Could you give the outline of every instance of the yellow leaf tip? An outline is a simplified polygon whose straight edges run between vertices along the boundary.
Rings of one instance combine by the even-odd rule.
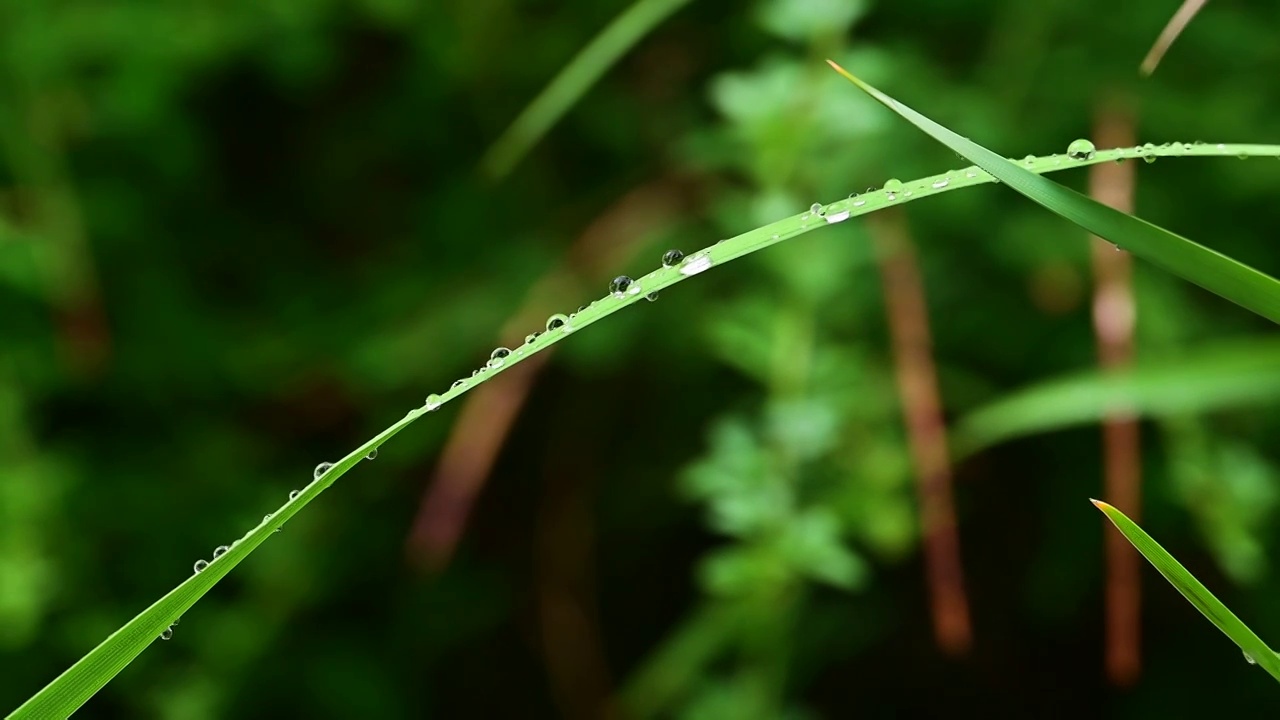
[[[1096,499],[1090,498],[1090,502],[1095,505],[1098,509],[1103,510],[1111,509],[1111,506],[1107,503]]]

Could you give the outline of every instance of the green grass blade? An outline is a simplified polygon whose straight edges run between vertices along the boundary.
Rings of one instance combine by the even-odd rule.
[[[670,267],[661,267],[635,279],[627,293],[605,296],[566,318],[559,328],[533,336],[493,367],[486,364],[474,375],[462,378],[445,392],[428,398],[427,402],[338,462],[294,499],[238,541],[208,569],[188,579],[132,620],[15,711],[12,718],[65,717],[91,697],[258,545],[368,453],[424,415],[452,401],[530,357],[567,338],[571,334],[642,300],[645,296],[687,280],[705,270],[796,237],[889,207],[996,181],[979,167],[967,167],[903,183],[903,191],[891,197],[882,192],[851,196],[714,243]],[[1162,157],[1192,156],[1209,157],[1280,157],[1280,145],[1220,144],[1156,149],[1149,154]],[[1025,162],[1031,172],[1046,173],[1117,160],[1141,158],[1144,152],[1130,147],[1099,151],[1089,158],[1037,157]]]
[[[956,424],[953,437],[954,458],[959,459],[1006,440],[1083,424],[1093,424],[1116,412],[1142,416],[1157,416],[1242,406],[1273,401],[1280,396],[1280,341],[1273,339],[1251,339],[1200,349],[1172,361],[1143,362],[1121,373],[1095,370],[1045,382],[1014,393],[968,413]]]
[[[837,71],[875,99],[1016,191],[1073,223],[1161,267],[1274,322],[1280,322],[1280,282],[1257,270],[1157,226],[1117,210],[1050,180],[1041,177],[953,132],[897,101],[849,73],[833,62],[828,61]]]
[[[153,642],[158,636],[256,548],[339,477],[353,467],[369,453],[426,411],[419,408],[338,462],[250,532],[230,545],[230,549],[212,562],[201,572],[194,574],[123,626],[7,717],[12,719],[65,718],[73,713]]]
[[[1200,582],[1141,528],[1120,511],[1105,502],[1092,500],[1130,543],[1194,606],[1220,630],[1239,646],[1243,652],[1280,682],[1280,658],[1251,630],[1224,605]]]
[[[494,179],[505,177],[531,148],[598,79],[628,50],[660,23],[690,0],[639,0],[624,11],[571,60],[537,97],[519,115],[486,153],[481,163],[482,172]]]

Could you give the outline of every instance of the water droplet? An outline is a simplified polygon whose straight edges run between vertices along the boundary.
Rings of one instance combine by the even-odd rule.
[[[164,630],[160,633],[159,638],[166,641],[171,639],[173,635],[172,625]]]
[[[934,189],[944,189],[949,185],[950,181],[950,177],[945,177],[932,183],[931,187]]]
[[[547,319],[546,326],[547,331],[553,331],[561,328],[567,324],[568,318],[562,314],[554,314]]]
[[[464,385],[466,381],[463,379],[459,379],[454,381],[451,385],[451,389],[456,389]]]
[[[434,393],[427,396],[425,400],[425,409],[430,412],[437,410],[442,404],[442,398],[437,394]]]
[[[645,299],[650,302],[655,302],[658,298],[658,292],[651,292],[645,296]]]
[[[534,343],[541,333],[536,331],[529,334],[525,337],[525,343],[528,344]]]
[[[273,516],[272,512],[267,514],[264,517],[262,522],[265,523],[269,521]]]
[[[366,454],[365,458],[368,460],[373,460],[377,458],[378,452],[378,448],[370,448],[370,451]]]
[[[1081,138],[1075,140],[1069,144],[1067,151],[1068,157],[1078,160],[1085,160],[1092,159],[1097,151],[1094,143],[1087,139]]]
[[[322,462],[316,466],[313,472],[313,478],[318,478],[325,474],[333,465],[332,463]]]
[[[813,203],[810,207],[810,213],[814,215],[821,215],[825,212],[823,206],[819,203]]]
[[[970,169],[965,171],[965,178],[974,178],[978,175],[975,171]]]
[[[201,559],[194,562],[193,568],[195,573],[200,573],[209,566],[208,562],[202,559]]]
[[[679,263],[684,258],[684,254],[681,250],[675,249],[670,249],[663,254],[661,262],[664,267],[673,267]]]
[[[861,199],[854,201],[853,205],[855,208],[864,206],[866,204],[866,200]]]
[[[1245,660],[1251,665],[1256,665],[1257,663],[1255,659],[1248,653],[1242,650],[1243,655]]]
[[[289,496],[289,500],[291,501],[295,499],[300,495],[301,491],[296,489],[290,491]]]
[[[213,558],[217,558],[229,551],[230,547],[225,545],[221,545],[216,548],[213,552]]]
[[[629,276],[621,275],[614,278],[609,285],[609,292],[615,297],[620,298],[624,296],[634,281]]]
[[[884,183],[883,189],[885,193],[890,195],[898,193],[903,189],[903,185],[901,181],[895,178],[891,178]]]
[[[690,276],[698,274],[710,268],[713,264],[711,259],[708,255],[702,254],[697,254],[686,259],[680,269],[680,273],[685,276]]]
[[[826,223],[831,224],[838,223],[848,219],[850,216],[850,210],[843,210],[826,216]]]
[[[1034,155],[1028,154],[1023,160],[1025,164],[1029,166],[1033,164],[1036,159]]]
[[[492,350],[490,358],[493,359],[503,359],[510,355],[510,350],[505,347],[499,347]]]

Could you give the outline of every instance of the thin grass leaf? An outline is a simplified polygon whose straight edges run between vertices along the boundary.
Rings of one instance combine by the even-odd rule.
[[[690,0],[640,0],[625,10],[571,60],[537,97],[528,105],[484,155],[481,164],[482,171],[491,178],[498,179],[505,177],[533,146],[586,92],[621,56],[660,23]]]
[[[1198,350],[1171,361],[1141,363],[1121,372],[1095,370],[1041,383],[1014,393],[975,410],[960,419],[954,431],[954,459],[960,459],[998,443],[1023,436],[1097,422],[1114,413],[1142,416],[1160,416],[1274,402],[1280,395],[1280,342],[1273,339],[1253,339]]]
[[[574,314],[553,316],[557,323],[493,363],[454,383],[446,392],[429,396],[425,405],[409,412],[405,417],[339,461],[289,502],[232,545],[230,550],[139,614],[15,711],[10,718],[67,717],[136,657],[227,573],[301,509],[368,454],[411,423],[581,329],[599,321],[653,293],[689,279],[713,267],[807,233],[888,207],[969,187],[995,182],[994,177],[978,167],[968,167],[903,183],[900,193],[874,192],[833,202],[726,239],[636,279],[621,293],[610,293]],[[1090,157],[1066,158],[1057,155],[1033,158],[1026,163],[1031,173],[1047,173],[1105,162],[1142,157],[1144,152],[1133,147],[1099,151]],[[1222,144],[1158,149],[1151,153],[1157,156],[1247,157],[1280,155],[1280,145]]]
[[[1016,191],[1073,223],[1161,267],[1270,320],[1280,323],[1280,281],[1224,255],[1157,226],[1112,208],[1055,182],[1041,177],[942,126],[890,97],[828,60],[834,69],[878,101]]]
[[[1263,641],[1223,604],[1200,582],[1141,528],[1116,508],[1102,501],[1090,500],[1098,507],[1123,535],[1181,594],[1220,630],[1239,646],[1246,657],[1267,671],[1275,680],[1280,681],[1280,658]]]

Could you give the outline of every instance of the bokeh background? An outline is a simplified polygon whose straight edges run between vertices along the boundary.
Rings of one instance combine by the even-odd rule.
[[[822,61],[831,56],[896,96],[1006,156],[1063,152],[1071,139],[1127,129],[1142,143],[1280,141],[1278,10],[1269,2],[1208,3],[1147,80],[1137,67],[1179,2],[768,0],[686,3],[630,49],[505,178],[481,169],[485,150],[556,73],[627,5],[576,0],[241,0],[220,3],[5,0],[0,7],[0,709],[13,708],[304,484],[318,462],[338,458],[545,321],[601,296],[613,275],[647,273],[669,247],[689,251],[847,194],[965,164],[837,78]],[[1227,397],[1202,381],[1219,346],[1279,362],[1268,323],[1139,261],[1115,282],[1136,300],[1137,324],[1117,340],[1122,358],[1165,363],[1155,393],[1192,400],[1142,417],[1137,434],[1106,451],[1097,417],[984,448],[930,480],[953,489],[958,546],[943,532],[939,557],[960,557],[961,574],[932,580],[921,540],[918,453],[904,417],[930,418],[929,396],[899,393],[903,372],[935,381],[941,416],[953,428],[976,410],[1058,377],[1102,373],[1092,309],[1105,261],[1079,230],[996,185],[913,202],[895,215],[834,225],[711,271],[601,322],[415,424],[326,492],[183,617],[171,642],[157,642],[80,711],[90,718],[422,717],[812,718],[968,715],[1177,717],[1276,706],[1277,687],[1143,563],[1139,623],[1108,639],[1103,518],[1085,500],[1103,495],[1110,452],[1139,452],[1143,524],[1265,638],[1280,638],[1276,518],[1280,425],[1269,387]],[[1226,158],[1128,164],[1138,214],[1272,273],[1279,273],[1280,162]],[[1085,190],[1086,171],[1056,177]]]

